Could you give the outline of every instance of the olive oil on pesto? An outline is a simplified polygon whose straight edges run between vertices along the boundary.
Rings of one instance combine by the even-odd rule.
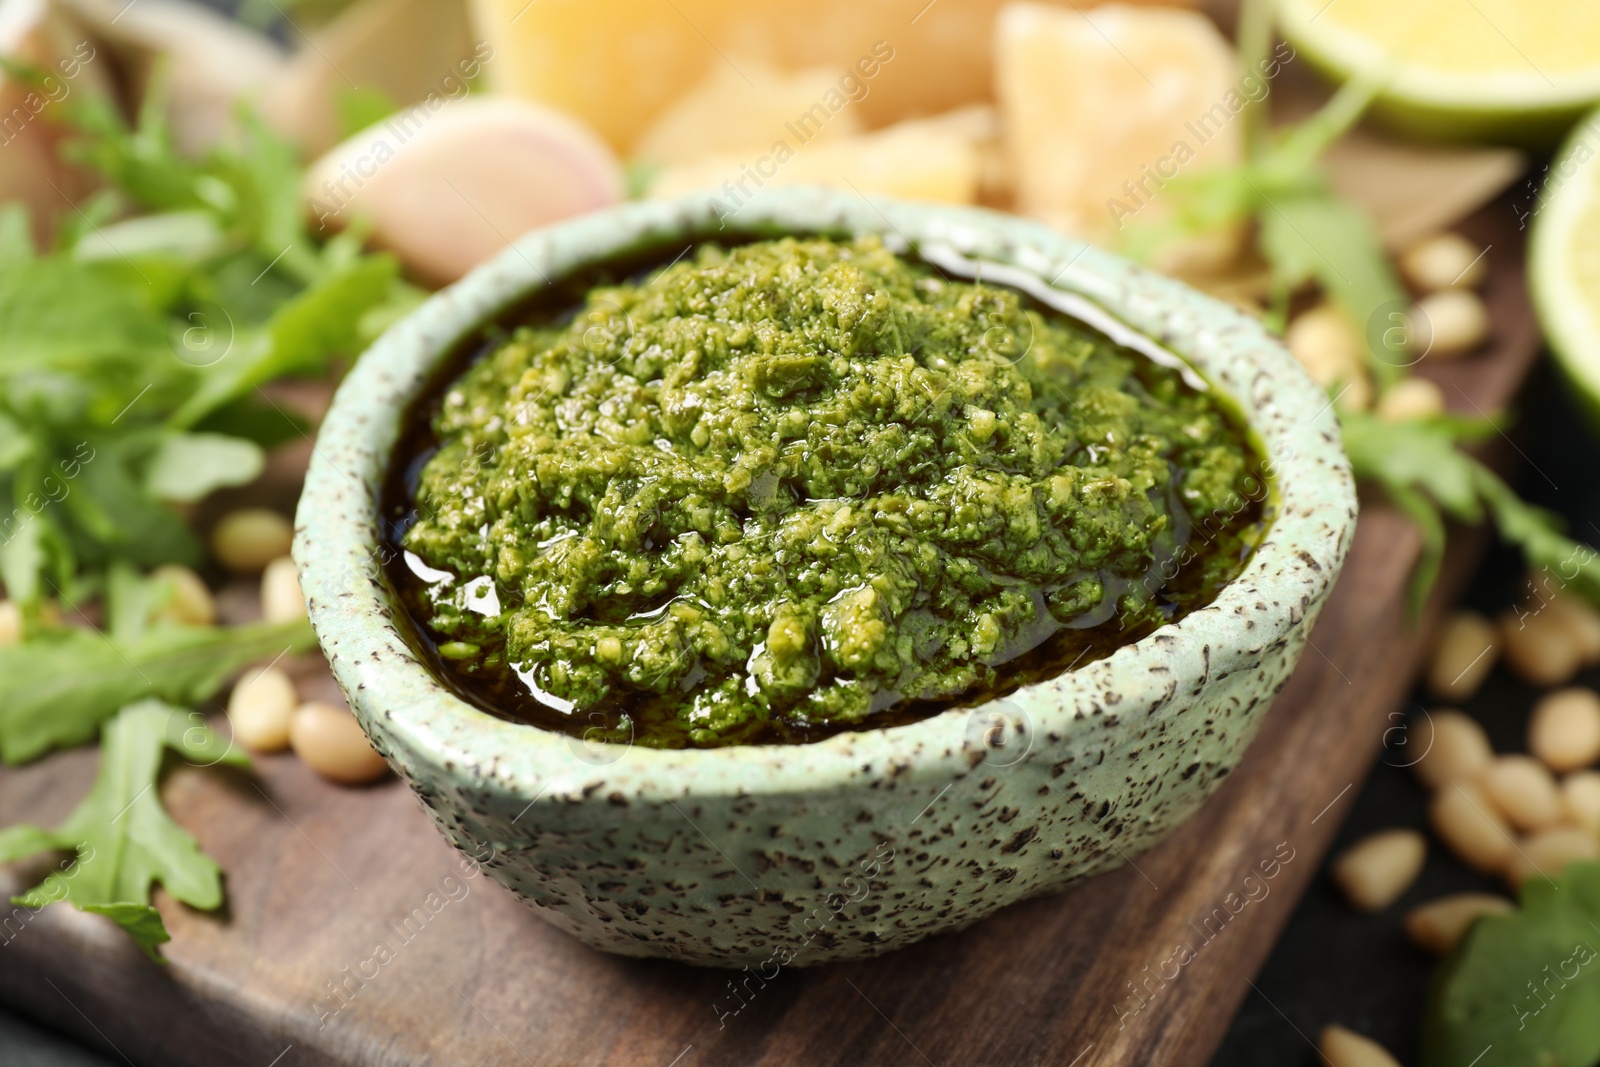
[[[1227,399],[1008,288],[953,278],[885,249],[878,240],[781,239],[729,247],[706,243],[672,264],[581,291],[564,310],[545,307],[485,336],[474,359],[416,412],[417,427],[398,449],[388,503],[395,551],[389,572],[446,682],[488,711],[579,736],[669,748],[812,741],[841,731],[897,725],[1013,690],[1106,654],[1207,603],[1241,570],[1270,518],[1266,468]]]

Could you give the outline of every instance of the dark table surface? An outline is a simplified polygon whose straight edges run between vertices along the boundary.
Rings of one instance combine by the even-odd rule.
[[[1408,945],[1401,928],[1401,918],[1412,905],[1445,893],[1473,889],[1502,891],[1498,883],[1473,875],[1438,847],[1432,847],[1424,874],[1397,904],[1376,915],[1360,915],[1346,907],[1325,875],[1317,879],[1298,908],[1213,1061],[1216,1067],[1282,1066],[1320,1063],[1312,1044],[1324,1025],[1337,1022],[1376,1038],[1406,1063],[1416,1062],[1418,1028],[1433,960]],[[1577,536],[1600,542],[1600,480],[1591,476],[1600,445],[1566,394],[1566,387],[1545,367],[1535,377],[1524,396],[1523,410],[1539,413],[1514,434],[1525,459],[1518,484],[1527,497],[1565,515]],[[1391,826],[1423,827],[1425,797],[1399,753],[1385,756],[1374,769],[1342,829],[1332,854],[1368,833]],[[113,1067],[123,1060],[107,1059],[0,1007],[0,1063],[7,1067]],[[1536,693],[1498,669],[1480,694],[1464,708],[1485,724],[1498,750],[1521,749],[1525,721]],[[1499,546],[1492,549],[1466,598],[1467,602],[1492,616],[1509,604],[1525,574],[1518,555]],[[1600,668],[1579,679],[1585,684],[1600,685]]]

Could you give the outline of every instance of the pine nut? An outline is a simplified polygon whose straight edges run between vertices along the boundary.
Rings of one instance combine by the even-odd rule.
[[[1397,422],[1420,419],[1442,414],[1446,406],[1442,391],[1430,380],[1418,377],[1407,377],[1400,380],[1379,398],[1376,408],[1378,416],[1386,421]]]
[[[1286,330],[1285,341],[1291,352],[1321,385],[1329,385],[1342,378],[1347,378],[1354,367],[1360,367],[1363,349],[1360,336],[1344,313],[1331,304],[1323,304],[1306,311],[1294,319]]]
[[[1423,240],[1403,253],[1399,260],[1401,271],[1408,281],[1425,293],[1457,286],[1476,289],[1487,275],[1487,255],[1473,243],[1456,233],[1442,233]]]
[[[1293,320],[1286,331],[1285,341],[1291,352],[1317,383],[1325,388],[1346,389],[1340,398],[1340,406],[1348,410],[1362,410],[1370,405],[1372,388],[1364,366],[1365,345],[1359,333],[1342,311],[1330,304],[1323,304],[1305,312]]]
[[[1513,754],[1499,756],[1479,779],[1478,784],[1484,794],[1508,822],[1518,829],[1527,832],[1542,830],[1559,822],[1564,812],[1559,790],[1550,772],[1543,764],[1529,756]]]
[[[1511,887],[1516,888],[1529,878],[1539,876],[1554,879],[1560,876],[1571,862],[1600,858],[1600,843],[1590,830],[1564,826],[1549,829],[1525,839],[1507,861],[1506,880]]]
[[[1486,732],[1476,721],[1458,711],[1443,709],[1423,715],[1415,742],[1423,754],[1415,765],[1415,772],[1426,788],[1437,790],[1456,782],[1470,783],[1490,766],[1495,756]]]
[[[1592,771],[1581,771],[1567,776],[1560,784],[1566,818],[1577,825],[1593,832],[1600,832],[1600,773]]]
[[[286,673],[276,668],[268,668],[257,672],[248,673],[235,684],[229,698],[227,713],[234,737],[246,749],[257,752],[276,752],[288,747],[291,717],[298,703],[294,685]]]
[[[1569,682],[1581,667],[1582,658],[1580,649],[1572,632],[1550,614],[1543,612],[1519,616],[1514,610],[1501,615],[1500,626],[1506,664],[1523,680],[1536,687],[1549,687]]]
[[[1398,899],[1420,874],[1426,857],[1426,841],[1421,833],[1406,828],[1371,834],[1343,852],[1333,863],[1332,876],[1352,906],[1358,910],[1372,912],[1382,910]]]
[[[1542,610],[1552,616],[1552,620],[1565,628],[1570,639],[1577,648],[1582,661],[1586,666],[1600,662],[1600,611],[1577,595],[1562,591],[1547,601]]]
[[[272,622],[289,621],[306,617],[306,609],[294,561],[286,555],[271,561],[263,571],[260,594],[264,619]]]
[[[1509,913],[1515,907],[1508,898],[1488,893],[1462,893],[1442,897],[1414,908],[1405,916],[1404,925],[1408,937],[1418,948],[1436,955],[1444,955],[1454,947],[1476,919],[1483,915]]]
[[[212,533],[212,549],[217,558],[228,570],[244,574],[257,573],[276,558],[288,555],[293,533],[290,521],[277,512],[263,508],[245,508],[230,513],[221,519]]]
[[[0,647],[18,644],[22,639],[22,618],[20,609],[16,603],[9,599],[2,599],[0,603]]]
[[[1330,1025],[1323,1030],[1319,1045],[1319,1051],[1330,1067],[1400,1067],[1398,1061],[1380,1045],[1368,1038],[1340,1026]]]
[[[1449,359],[1459,357],[1480,346],[1490,336],[1490,324],[1487,309],[1479,296],[1470,290],[1451,288],[1431,293],[1418,300],[1413,309],[1414,351],[1436,358]]]
[[[1337,410],[1348,412],[1360,412],[1372,408],[1375,392],[1371,378],[1364,368],[1357,368],[1347,380],[1336,397]]]
[[[150,574],[151,579],[166,583],[170,591],[169,600],[155,613],[158,619],[187,625],[202,626],[214,625],[217,617],[216,605],[213,597],[201,578],[193,570],[180,565],[170,564],[155,568]]]
[[[1588,688],[1574,687],[1549,693],[1536,703],[1530,718],[1528,730],[1528,749],[1554,772],[1566,772],[1593,765],[1600,756],[1600,696]]]
[[[1468,866],[1482,873],[1496,874],[1502,871],[1513,848],[1511,830],[1488,799],[1472,785],[1456,782],[1438,792],[1429,806],[1430,822],[1440,839]]]
[[[387,771],[387,764],[371,747],[355,718],[346,711],[325,703],[312,701],[302,705],[293,713],[289,728],[290,742],[296,754],[318,774],[333,781],[349,784],[366,783],[377,779]]]
[[[1493,623],[1482,615],[1471,611],[1459,611],[1450,615],[1443,624],[1428,674],[1429,689],[1440,699],[1464,701],[1475,695],[1494,667],[1501,650],[1500,633]]]

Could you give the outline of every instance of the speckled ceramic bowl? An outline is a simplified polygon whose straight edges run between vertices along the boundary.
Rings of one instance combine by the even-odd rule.
[[[1257,323],[1229,306],[1029,222],[979,210],[880,202],[821,190],[788,190],[750,200],[732,216],[701,198],[621,206],[531,234],[387,332],[344,381],[323,426],[299,509],[294,550],[313,623],[336,676],[373,743],[415,790],[448,840],[488,860],[485,867],[549,921],[603,951],[732,966],[804,965],[883,953],[1122,863],[1179,826],[1234,766],[1295,663],[1346,554],[1357,511],[1353,483],[1325,396]],[[831,737],[813,744],[674,751],[596,744],[494,718],[457,698],[431,675],[396,626],[397,602],[381,571],[377,499],[402,416],[444,354],[488,319],[584,265],[655,248],[669,258],[695,239],[744,235],[875,233],[950,266],[981,258],[987,279],[1012,280],[1113,330],[1133,329],[1181,354],[1237,400],[1270,455],[1280,506],[1268,540],[1214,603],[1099,661],[976,708],[951,710],[914,724]]]

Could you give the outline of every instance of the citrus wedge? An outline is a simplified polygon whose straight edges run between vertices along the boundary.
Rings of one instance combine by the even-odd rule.
[[[1316,65],[1339,79],[1371,74],[1386,84],[1374,108],[1378,115],[1416,134],[1445,139],[1483,139],[1545,147],[1555,143],[1577,118],[1600,100],[1600,4],[1561,0],[1277,0],[1282,33]]]
[[[1547,339],[1564,371],[1592,411],[1600,416],[1600,111],[1578,126],[1549,165],[1542,192],[1525,207],[1531,218],[1528,275],[1534,305]]]

